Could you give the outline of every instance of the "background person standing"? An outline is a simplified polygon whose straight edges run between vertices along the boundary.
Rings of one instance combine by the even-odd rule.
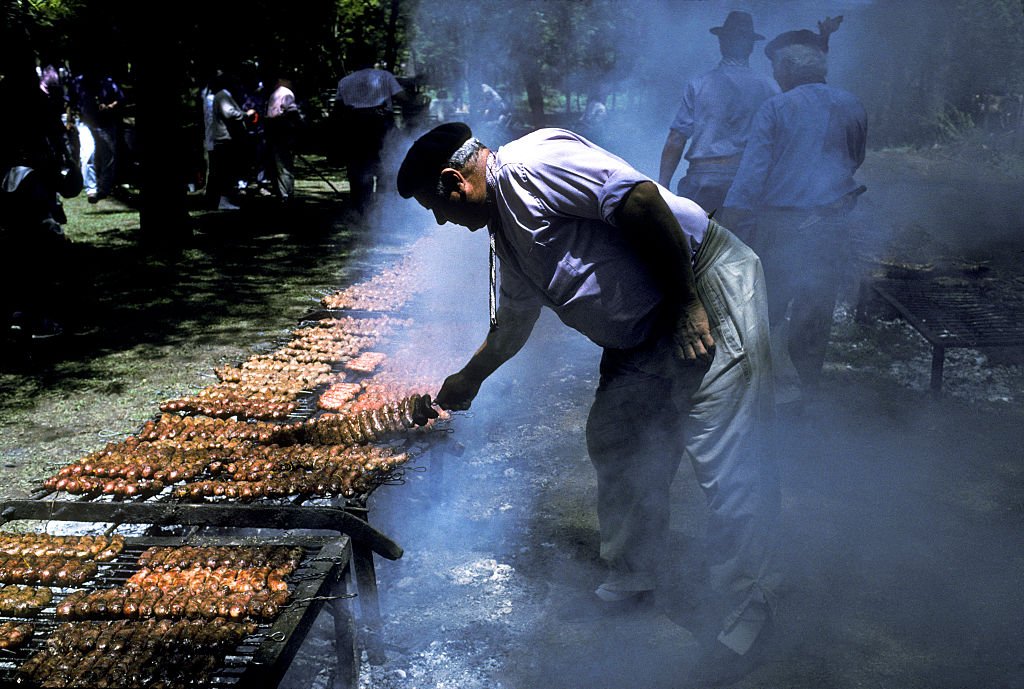
[[[375,193],[385,188],[381,156],[387,135],[395,128],[394,103],[405,99],[405,91],[391,71],[375,67],[375,55],[367,45],[352,50],[352,61],[357,66],[353,72],[339,80],[335,96],[334,125],[341,162],[346,166],[353,209],[362,216],[369,208]]]
[[[213,108],[212,129],[213,147],[210,158],[210,171],[206,193],[211,206],[220,210],[238,210],[239,206],[235,203],[238,187],[238,180],[242,178],[246,151],[245,144],[246,126],[256,114],[254,109],[243,110],[237,103],[233,94],[239,90],[237,80],[227,74],[216,79]]]
[[[773,330],[786,338],[775,347],[778,402],[799,404],[801,397],[817,388],[829,339],[839,282],[850,260],[850,213],[864,188],[853,178],[866,154],[867,115],[857,96],[826,83],[828,38],[843,18],[839,17],[819,22],[819,33],[803,30],[782,32],[764,48],[783,93],[766,101],[755,115],[743,159],[725,204],[732,218],[732,208],[755,216],[756,228],[752,246],[762,259],[767,282],[770,314]],[[798,382],[792,379],[794,367]]]
[[[83,121],[90,129],[94,143],[94,153],[93,157],[96,181],[96,192],[87,199],[93,204],[111,195],[118,181],[119,148],[121,143],[125,94],[117,82],[110,76],[103,76],[90,65],[76,80],[74,87],[77,108]]]
[[[291,80],[286,77],[280,77],[268,99],[264,128],[267,150],[268,166],[271,179],[272,191],[280,202],[288,203],[294,198],[294,150],[298,130],[302,122],[302,114],[296,102]]]
[[[767,99],[780,92],[773,80],[752,71],[748,61],[754,45],[766,37],[754,32],[752,16],[747,12],[733,11],[728,14],[722,26],[710,28],[710,32],[718,37],[722,60],[716,68],[687,82],[679,109],[670,127],[660,160],[659,183],[668,188],[688,142],[689,146],[685,155],[688,165],[685,175],[678,184],[677,193],[694,201],[710,214],[721,208],[740,163],[751,120],[758,107]]]

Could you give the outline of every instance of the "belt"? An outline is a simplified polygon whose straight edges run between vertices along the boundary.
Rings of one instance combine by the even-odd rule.
[[[738,166],[742,157],[742,154],[735,154],[729,156],[709,157],[705,158],[693,159],[688,161],[691,166],[695,166],[712,165],[717,166],[734,165]]]

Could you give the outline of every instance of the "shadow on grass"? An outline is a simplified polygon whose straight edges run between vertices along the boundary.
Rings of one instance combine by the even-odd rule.
[[[64,336],[31,343],[28,348],[5,340],[0,374],[0,414],[32,406],[34,395],[95,387],[102,382],[124,377],[125,365],[134,365],[143,377],[146,361],[165,357],[168,350],[201,346],[247,348],[264,339],[280,339],[305,313],[316,307],[320,296],[359,278],[373,267],[373,251],[380,240],[372,229],[344,222],[344,201],[334,194],[305,194],[294,207],[282,208],[265,198],[250,198],[239,212],[193,211],[191,236],[172,246],[146,241],[130,208],[122,204],[87,206],[79,199],[69,204],[69,230],[75,229],[75,213],[91,226],[85,239],[73,235],[66,270],[58,270],[61,298],[53,314],[64,326]]]

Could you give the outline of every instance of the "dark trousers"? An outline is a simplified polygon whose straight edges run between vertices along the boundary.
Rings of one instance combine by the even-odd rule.
[[[206,198],[215,205],[221,196],[232,197],[236,195],[238,181],[241,177],[244,148],[233,140],[215,142],[214,147],[210,154],[210,170],[206,190]]]
[[[274,192],[281,200],[289,200],[294,194],[294,146],[295,142],[294,129],[288,122],[280,122],[268,118],[265,127],[265,133],[267,148],[268,167]]]
[[[782,327],[788,313],[786,349],[804,389],[813,390],[819,383],[829,341],[838,290],[849,261],[849,241],[850,231],[847,212],[835,211],[765,209],[759,212],[752,245],[762,260],[768,292],[769,317],[773,328]]]
[[[381,160],[381,154],[386,136],[394,127],[393,114],[378,108],[355,109],[346,107],[337,115],[341,138],[342,158],[346,167],[353,207],[361,213],[366,211],[372,202],[375,191],[379,191],[387,187]]]
[[[51,314],[58,301],[58,285],[67,272],[69,243],[61,228],[65,219],[56,191],[48,182],[46,175],[32,172],[11,192],[0,190],[0,303],[5,319],[15,312],[20,312],[29,324]]]

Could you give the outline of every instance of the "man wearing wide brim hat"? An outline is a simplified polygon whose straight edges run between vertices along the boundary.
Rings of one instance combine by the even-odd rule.
[[[688,163],[685,175],[677,187],[677,193],[693,200],[711,214],[720,208],[738,167],[745,143],[750,120],[762,102],[778,93],[778,87],[769,77],[755,73],[748,64],[755,42],[765,40],[764,36],[755,32],[752,15],[742,11],[731,11],[721,26],[712,27],[709,32],[718,37],[722,60],[714,69],[689,81],[684,89],[683,98],[664,145],[660,161],[659,182],[668,188],[685,149]]]
[[[729,218],[734,221],[738,210],[756,217],[756,233],[750,242],[764,262],[774,338],[783,337],[773,348],[778,401],[798,407],[809,403],[819,385],[840,278],[844,275],[850,254],[851,212],[860,193],[866,189],[853,178],[866,153],[867,120],[865,109],[857,96],[826,83],[829,35],[837,29],[842,17],[821,21],[818,33],[806,29],[783,32],[767,44],[764,51],[772,62],[773,73],[783,93],[765,102],[754,117],[744,157],[726,201]]]
[[[722,37],[740,37],[753,39],[755,41],[765,40],[764,36],[754,32],[753,23],[753,18],[749,13],[741,11],[731,11],[727,16],[725,21],[722,26],[717,27],[713,27],[709,30],[712,34]]]

